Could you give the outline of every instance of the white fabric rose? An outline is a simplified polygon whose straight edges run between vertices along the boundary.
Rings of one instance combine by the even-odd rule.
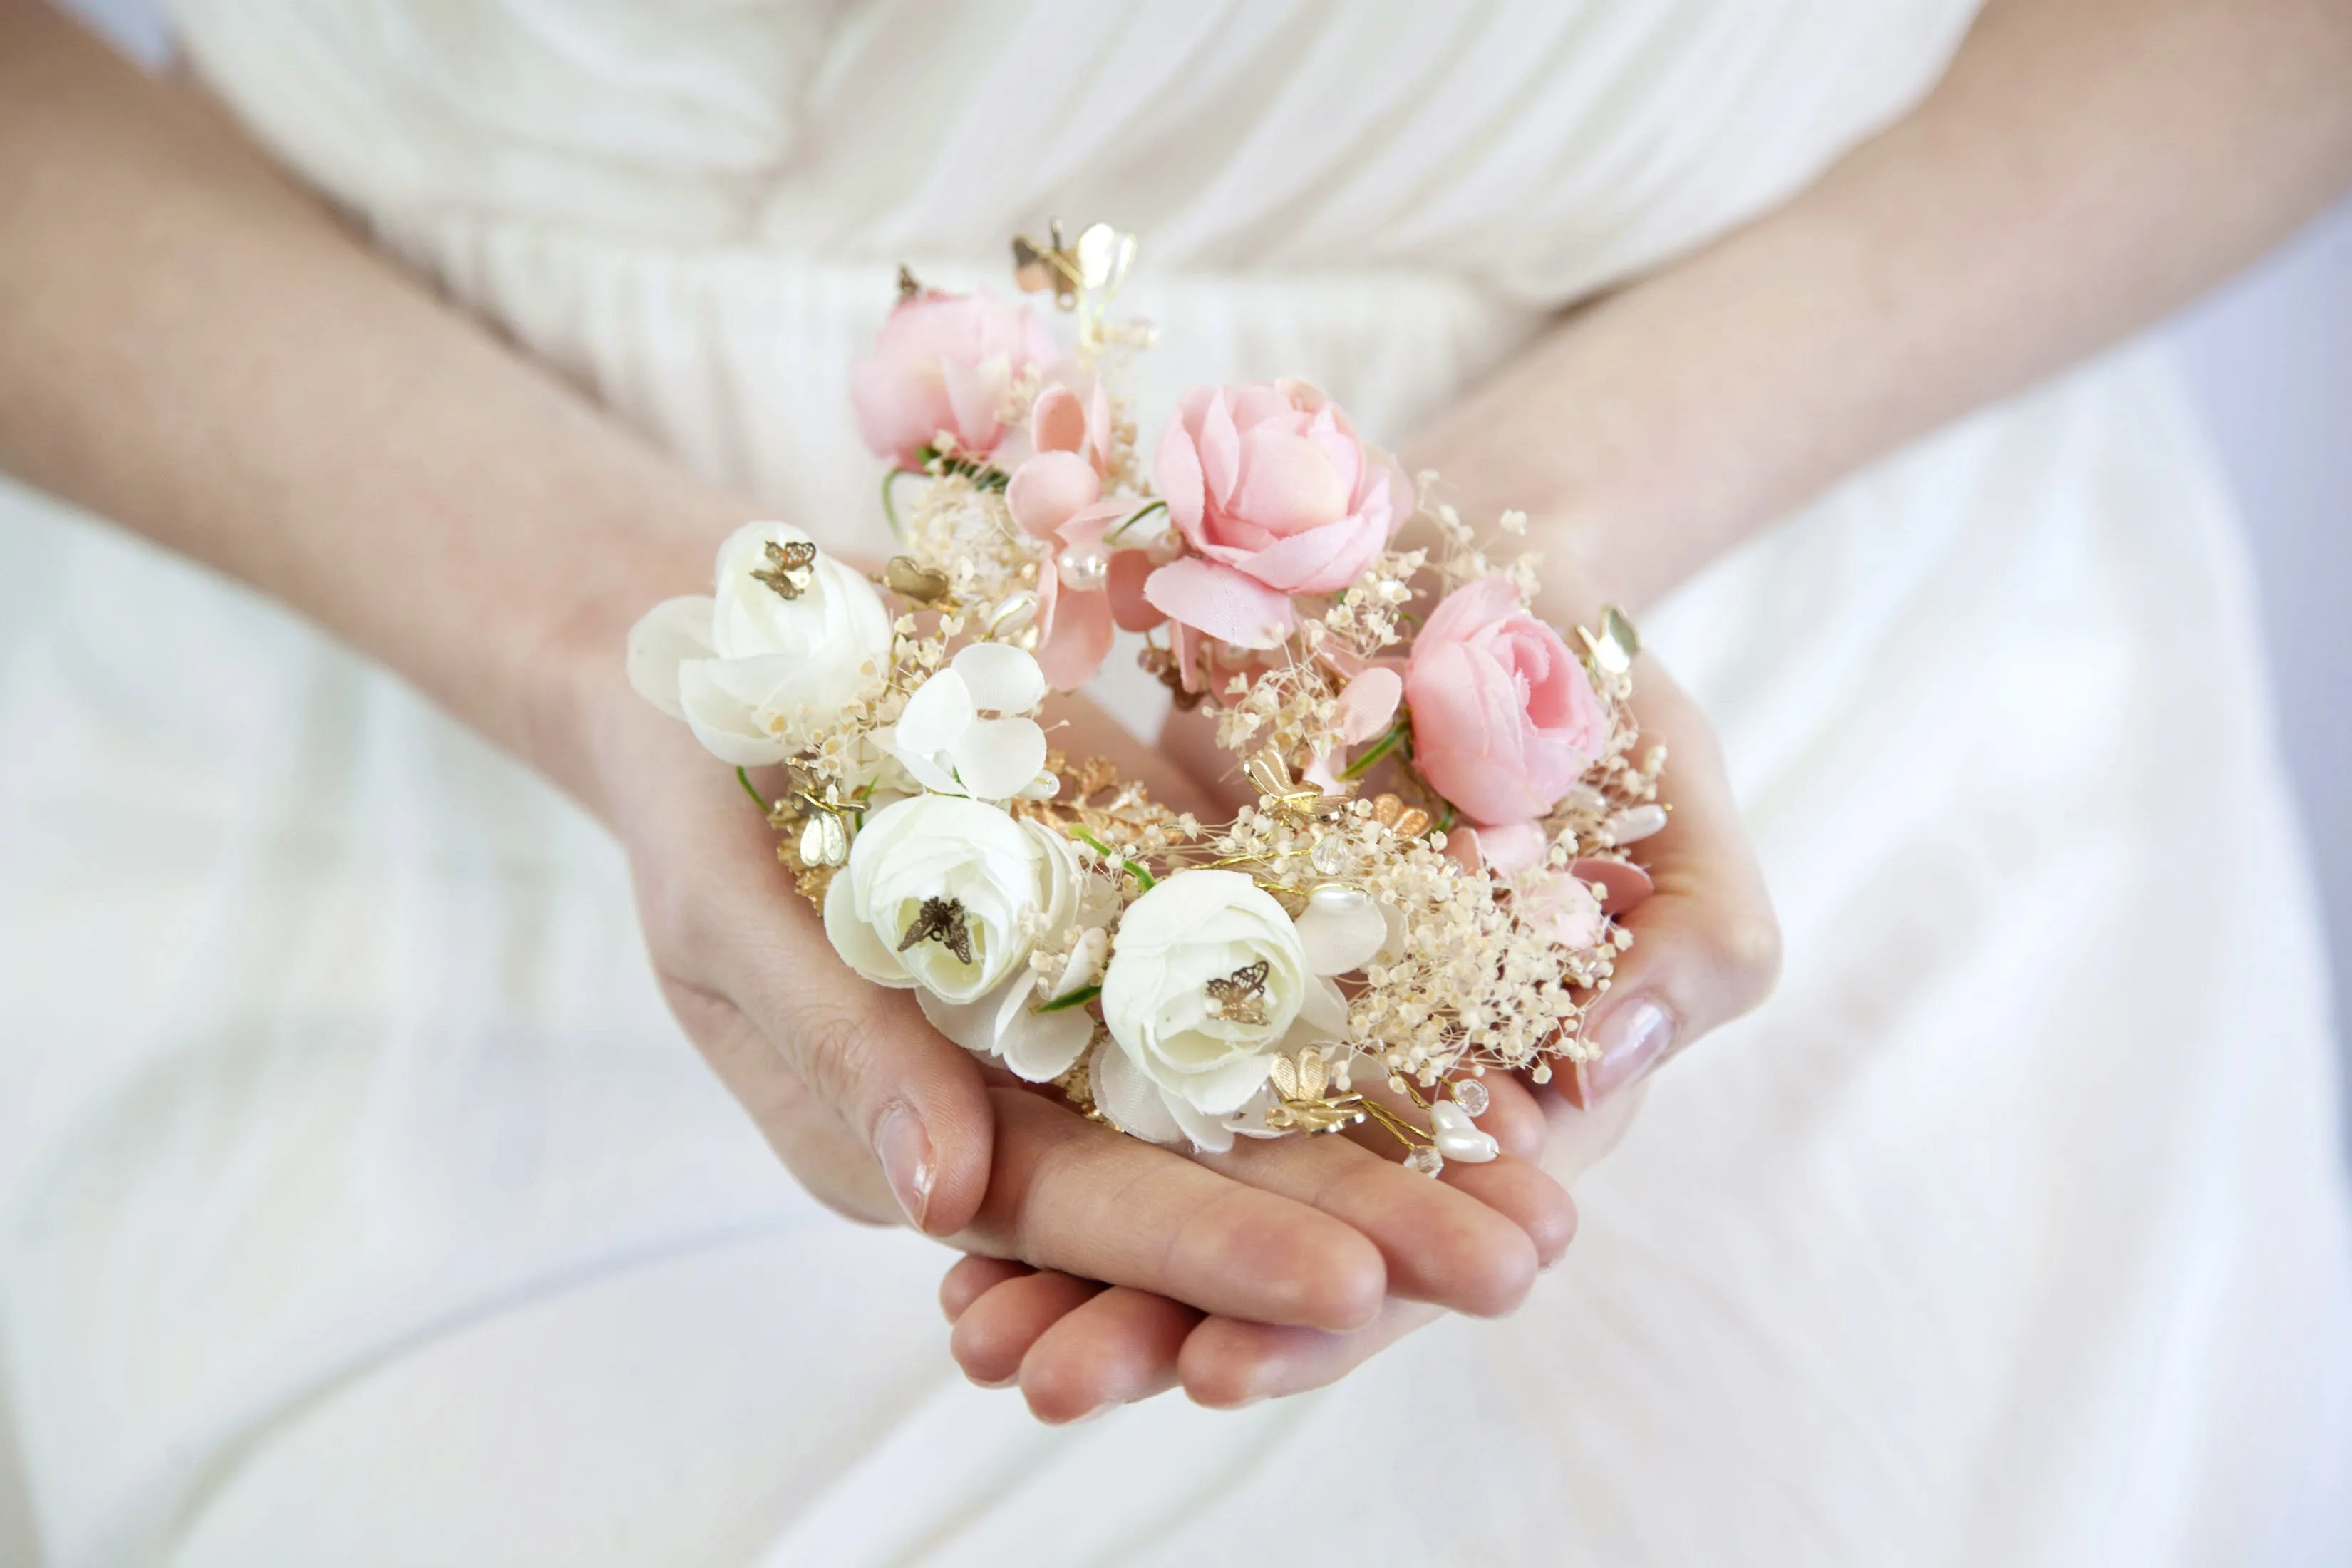
[[[1052,1079],[1074,1064],[1091,1034],[1091,1019],[1082,1006],[1039,1013],[1036,1005],[1091,982],[1102,939],[1080,940],[1054,986],[1043,987],[1028,963],[1033,929],[1062,941],[1074,926],[1098,925],[1109,910],[1080,894],[1086,883],[1073,846],[1040,824],[1016,820],[999,807],[961,796],[927,794],[900,801],[869,816],[853,843],[847,865],[831,881],[824,909],[826,931],[840,956],[861,975],[882,985],[915,988],[926,1016],[944,1034],[974,1052],[1001,1056],[1010,1069],[1033,1082]]]
[[[1345,1039],[1348,1019],[1346,1002],[1331,981],[1318,973],[1288,914],[1244,873],[1197,868],[1171,875],[1129,904],[1120,921],[1100,1000],[1112,1041],[1094,1057],[1094,1095],[1107,1117],[1133,1135],[1166,1144],[1184,1136],[1203,1151],[1223,1152],[1233,1146],[1234,1120],[1265,1086],[1275,1056]]]
[[[739,530],[719,548],[715,597],[679,597],[656,605],[631,630],[627,665],[632,686],[656,707],[688,722],[702,743],[723,761],[743,767],[778,763],[794,749],[782,736],[790,719],[803,712],[821,724],[856,700],[880,695],[893,655],[892,618],[878,594],[860,573],[815,548],[806,532],[785,524],[761,521]],[[797,591],[790,595],[772,584],[778,580]]]
[[[947,668],[936,671],[909,698],[886,744],[911,775],[930,790],[1000,801],[1024,792],[1039,779],[1047,752],[1045,731],[1028,714],[1042,701],[1049,689],[1036,659],[1026,651],[1002,643],[975,643],[960,649]]]

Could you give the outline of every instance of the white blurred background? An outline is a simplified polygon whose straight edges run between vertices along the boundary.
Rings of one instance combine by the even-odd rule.
[[[2347,201],[2273,257],[2160,330],[2181,353],[2246,519],[2264,600],[2283,742],[2294,774],[2314,863],[2329,914],[2338,1037],[2345,1042],[2348,1086],[2352,1086],[2352,200]],[[139,58],[154,62],[169,54],[169,33],[158,0],[64,0]]]

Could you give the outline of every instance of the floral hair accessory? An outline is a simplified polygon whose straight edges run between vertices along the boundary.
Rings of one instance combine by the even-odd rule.
[[[851,386],[861,433],[890,467],[881,495],[901,549],[869,576],[787,524],[752,523],[721,548],[714,595],[657,605],[630,637],[632,683],[740,773],[843,961],[874,984],[911,989],[942,1034],[1139,1138],[1219,1152],[1235,1139],[1385,1128],[1420,1171],[1494,1158],[1484,1075],[1591,1059],[1582,1021],[1633,936],[1617,920],[1649,887],[1628,848],[1665,825],[1657,746],[1634,758],[1632,626],[1612,608],[1572,643],[1534,616],[1535,557],[1504,557],[1360,435],[1334,402],[1303,381],[1194,390],[1143,461],[1119,382],[1152,330],[1108,313],[1135,245],[1099,224],[1068,242],[1015,242],[1015,279],[1076,316],[1069,350],[1025,304],[926,289],[901,269],[899,300]],[[1093,675],[1124,630],[1181,708],[1203,707],[1258,799],[1220,826],[1170,811],[1100,759],[1073,760],[1050,747],[1044,704]]]

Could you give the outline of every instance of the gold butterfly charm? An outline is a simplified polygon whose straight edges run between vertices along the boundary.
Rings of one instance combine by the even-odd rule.
[[[962,905],[959,900],[933,897],[923,900],[915,920],[908,925],[897,951],[903,952],[925,940],[938,940],[961,962],[969,964],[973,961],[971,934]]]
[[[751,576],[786,600],[796,600],[808,585],[817,553],[816,545],[806,542],[770,542],[765,546],[765,555],[771,564],[766,568],[753,570]]]
[[[1320,1047],[1310,1047],[1295,1059],[1277,1056],[1270,1066],[1270,1081],[1277,1098],[1266,1117],[1267,1127],[1274,1131],[1327,1131],[1362,1119],[1360,1095],[1326,1096],[1329,1075],[1327,1061]]]
[[[1248,1025],[1262,1025],[1266,1021],[1265,985],[1269,972],[1269,962],[1261,959],[1223,977],[1209,979],[1204,987],[1211,1001],[1213,1015],[1226,1021]]]
[[[1061,309],[1072,309],[1081,290],[1116,291],[1131,265],[1136,250],[1136,238],[1098,222],[1080,232],[1075,244],[1066,243],[1058,219],[1049,225],[1050,244],[1042,247],[1026,237],[1016,237],[1013,242],[1015,283],[1026,292],[1052,292]]]

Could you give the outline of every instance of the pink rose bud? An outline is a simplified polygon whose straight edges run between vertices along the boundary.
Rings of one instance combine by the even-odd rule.
[[[1414,763],[1430,784],[1474,822],[1482,826],[1528,823],[1546,815],[1606,747],[1608,717],[1585,672],[1556,631],[1523,609],[1510,580],[1496,574],[1463,586],[1442,600],[1412,643],[1404,691],[1412,714]]]
[[[1026,371],[1053,363],[1060,353],[1048,329],[1026,308],[982,293],[961,295],[930,292],[903,300],[889,313],[871,354],[852,371],[851,397],[861,436],[872,451],[908,468],[920,466],[920,451],[945,433],[959,453],[981,458],[992,453],[1011,428],[1001,419],[1008,390]]]
[[[1286,381],[1237,387],[1196,389],[1184,399],[1162,437],[1155,459],[1155,484],[1195,557],[1162,569],[1146,586],[1150,602],[1171,617],[1215,637],[1247,648],[1274,647],[1294,624],[1289,595],[1335,593],[1359,577],[1416,505],[1412,485],[1392,461],[1360,440],[1343,412],[1306,382]]]

